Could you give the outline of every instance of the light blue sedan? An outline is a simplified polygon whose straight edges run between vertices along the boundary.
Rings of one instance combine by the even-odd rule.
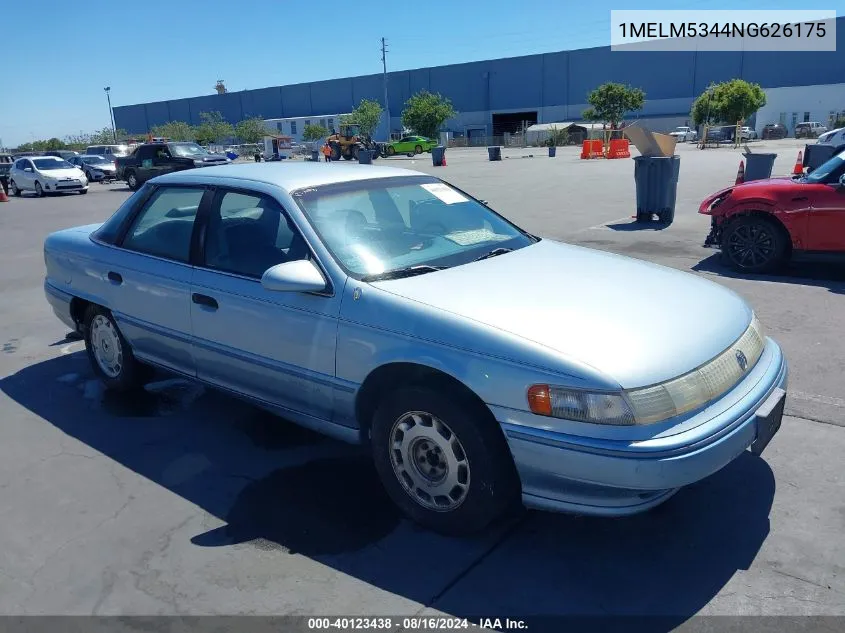
[[[684,486],[709,476],[748,450],[759,455],[782,423],[788,367],[779,346],[765,335],[750,307],[736,294],[704,279],[640,261],[543,239],[527,233],[464,192],[433,177],[408,170],[360,165],[230,165],[168,174],[148,182],[105,223],[56,232],[45,240],[46,295],[59,320],[83,334],[93,369],[110,389],[129,390],[143,381],[150,366],[162,367],[250,400],[294,422],[348,442],[369,445],[383,483],[396,505],[417,522],[447,534],[479,530],[520,500],[529,507],[606,516],[628,515],[653,508]]]

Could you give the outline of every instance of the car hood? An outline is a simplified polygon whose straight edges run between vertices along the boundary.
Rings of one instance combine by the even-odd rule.
[[[481,261],[410,278],[377,282],[372,285],[392,293],[469,319],[551,348],[565,357],[589,365],[627,389],[665,381],[688,372],[721,353],[740,337],[751,321],[752,311],[738,295],[719,285],[696,276],[635,259],[575,246],[544,240],[525,248]]]
[[[80,169],[76,168],[67,168],[63,169],[55,169],[39,170],[39,173],[44,176],[50,178],[82,178],[84,175]]]
[[[91,164],[85,165],[90,169],[102,171],[114,171],[116,166],[112,163],[103,163],[99,164],[93,163],[95,164]]]
[[[207,155],[200,155],[192,157],[195,160],[200,160],[203,162],[227,162],[228,158],[224,155],[216,154],[211,154]]]

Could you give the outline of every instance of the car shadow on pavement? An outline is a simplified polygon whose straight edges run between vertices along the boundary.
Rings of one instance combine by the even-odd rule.
[[[644,222],[639,222],[633,219],[629,222],[620,222],[604,225],[608,228],[615,231],[627,232],[634,231],[661,231],[667,229],[672,224],[658,221]]]
[[[642,615],[665,618],[652,621],[649,630],[671,630],[706,606],[739,570],[748,569],[769,533],[769,515],[775,491],[774,477],[766,462],[747,453],[710,478],[682,490],[662,506],[644,515],[611,520],[526,511],[471,538],[457,539],[432,534],[402,519],[389,501],[364,450],[327,439],[216,392],[166,376],[133,395],[119,395],[104,391],[90,370],[84,351],[40,362],[0,380],[0,391],[57,429],[223,521],[225,525],[194,535],[180,547],[253,547],[283,555],[295,552],[384,590],[451,614],[471,618],[490,617]],[[561,619],[539,620],[530,630],[561,630]],[[85,512],[85,497],[73,500]]]
[[[749,279],[827,288],[831,293],[845,294],[845,263],[841,258],[835,259],[822,258],[793,260],[780,272],[771,274],[747,274],[734,271],[720,261],[720,253],[716,252],[691,267],[692,271],[712,273],[725,277],[739,279]]]

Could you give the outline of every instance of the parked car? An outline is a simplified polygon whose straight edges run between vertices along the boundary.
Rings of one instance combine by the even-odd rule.
[[[10,170],[9,178],[10,192],[16,196],[20,196],[23,191],[32,190],[41,198],[48,193],[71,192],[78,192],[85,195],[88,191],[88,181],[83,171],[60,158],[51,156],[38,156],[18,159]]]
[[[94,145],[87,148],[85,152],[86,155],[100,155],[110,160],[113,160],[119,157],[124,157],[129,155],[131,150],[129,146],[125,144],[115,144],[111,145]]]
[[[110,390],[129,390],[143,380],[146,366],[160,366],[237,395],[321,433],[369,447],[386,492],[409,517],[434,530],[461,534],[482,528],[521,499],[526,506],[607,516],[640,513],[668,499],[677,489],[714,473],[749,449],[759,455],[780,426],[787,379],[787,365],[779,346],[765,335],[751,308],[734,292],[705,279],[633,259],[534,237],[459,189],[431,176],[408,170],[296,162],[289,165],[243,164],[171,173],[149,182],[104,223],[59,231],[45,239],[45,295],[60,320],[83,335],[93,370]],[[549,291],[549,272],[566,279],[567,292]]]
[[[438,145],[437,141],[421,136],[406,136],[396,141],[390,141],[383,144],[382,153],[387,156],[392,156],[396,154],[406,154],[410,156],[424,152],[429,152]]]
[[[65,160],[68,160],[73,157],[79,155],[79,153],[75,151],[71,150],[51,150],[43,153],[44,156],[52,156],[61,158]]]
[[[827,131],[827,127],[818,122],[802,122],[795,125],[795,138],[816,138]]]
[[[743,126],[740,131],[741,135],[741,140],[745,141],[757,139],[757,135],[756,131],[752,128],[747,126]]]
[[[725,135],[723,127],[719,126],[714,126],[705,129],[703,140],[707,143],[719,144],[731,140]]]
[[[743,273],[762,273],[774,270],[797,254],[832,253],[845,253],[845,149],[807,175],[797,179],[786,177],[752,181],[721,190],[705,199],[700,206],[699,213],[711,216],[711,230],[705,241],[705,246],[721,247],[722,260],[732,268]]]
[[[685,126],[678,126],[674,131],[670,132],[670,136],[674,137],[677,142],[691,142],[697,140],[697,132],[689,127]]]
[[[845,150],[845,128],[840,128],[823,133],[817,140],[816,144],[825,145],[829,145],[837,148],[841,147]]]
[[[126,182],[130,189],[135,191],[145,182],[154,177],[175,171],[226,164],[231,162],[226,156],[210,153],[196,143],[184,142],[170,142],[166,143],[146,143],[138,146],[129,156],[117,158],[115,162],[117,170],[117,178]]]
[[[83,170],[89,182],[101,182],[114,181],[116,178],[116,162],[99,155],[81,155],[70,158],[68,162],[73,165],[78,167]]]
[[[787,128],[782,123],[770,123],[765,125],[760,136],[764,140],[772,139],[775,140],[785,138],[788,134]]]

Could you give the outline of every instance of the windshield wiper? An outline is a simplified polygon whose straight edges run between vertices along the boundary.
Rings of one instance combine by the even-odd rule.
[[[474,261],[478,261],[486,259],[507,253],[511,252],[515,249],[503,247],[499,247],[492,250],[476,258]]]
[[[362,277],[362,281],[376,281],[394,279],[404,278],[441,270],[445,268],[444,266],[422,265],[416,265],[408,267],[401,268],[381,273],[373,274]]]

